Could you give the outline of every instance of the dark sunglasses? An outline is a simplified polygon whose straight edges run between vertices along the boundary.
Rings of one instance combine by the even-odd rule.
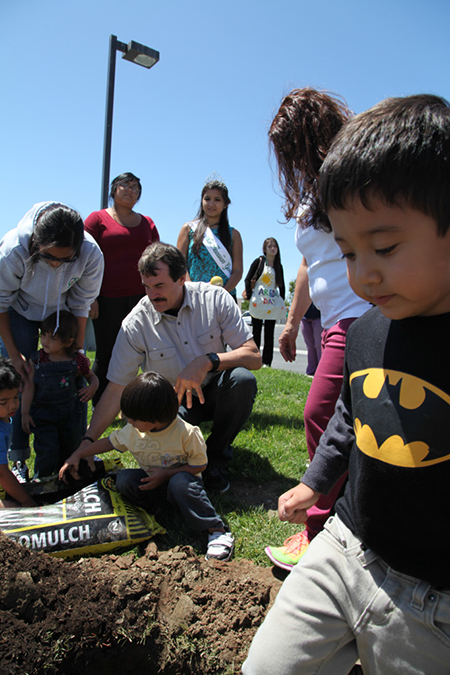
[[[78,255],[76,254],[75,253],[72,257],[60,258],[56,257],[50,254],[44,253],[39,253],[39,258],[45,259],[46,260],[53,261],[61,263],[73,263],[78,259]]]

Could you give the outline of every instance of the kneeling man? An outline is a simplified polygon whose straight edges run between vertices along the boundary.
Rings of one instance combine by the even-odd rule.
[[[239,309],[230,294],[222,288],[205,283],[186,282],[186,263],[183,254],[173,246],[159,242],[151,245],[145,250],[139,262],[139,269],[146,295],[126,317],[118,334],[108,370],[109,383],[95,409],[84,443],[97,439],[112,422],[119,411],[122,390],[137,374],[140,366],[143,371],[153,370],[166,377],[174,386],[180,404],[179,415],[187,422],[197,426],[203,421],[212,420],[213,426],[207,441],[208,468],[203,474],[206,488],[226,491],[229,486],[226,469],[232,458],[231,444],[244,425],[251,413],[257,389],[255,377],[248,371],[261,368],[261,357],[250,330],[243,321]]]

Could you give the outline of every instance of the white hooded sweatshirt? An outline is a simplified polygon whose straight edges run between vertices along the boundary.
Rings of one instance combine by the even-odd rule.
[[[43,202],[35,205],[21,220],[16,228],[8,232],[0,243],[0,312],[5,312],[11,307],[28,320],[41,321],[55,311],[68,310],[78,317],[88,317],[90,306],[98,295],[102,281],[104,264],[101,250],[91,235],[85,232],[83,241],[78,259],[73,263],[65,263],[56,268],[51,267],[41,258],[34,265],[30,263],[29,240],[38,216],[42,209],[55,202]]]

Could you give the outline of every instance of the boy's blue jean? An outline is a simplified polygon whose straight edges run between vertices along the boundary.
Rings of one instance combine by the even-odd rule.
[[[346,675],[359,657],[365,675],[447,675],[450,671],[450,590],[438,591],[425,582],[394,571],[372,551],[363,549],[357,537],[335,516],[328,520],[323,531],[316,537],[284,583],[272,607],[254,639],[242,671],[246,675]]]
[[[197,396],[192,397],[193,402],[192,408],[188,409],[184,398],[178,413],[182,419],[195,426],[199,426],[201,422],[213,420],[213,424],[211,432],[206,442],[208,461],[209,465],[217,467],[226,467],[231,461],[232,457],[231,444],[250,416],[257,391],[256,378],[247,368],[238,367],[218,373],[203,389],[205,404],[200,403]]]
[[[147,473],[141,469],[124,469],[116,475],[116,486],[118,490],[127,500],[152,514],[167,501],[178,507],[185,518],[189,526],[196,531],[202,531],[208,529],[219,529],[223,528],[223,522],[217,514],[207,495],[201,478],[188,472],[180,472],[174,475],[165,483],[152,490],[140,490],[141,479],[147,477]]]

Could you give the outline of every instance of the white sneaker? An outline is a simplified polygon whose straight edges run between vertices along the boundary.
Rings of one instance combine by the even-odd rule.
[[[20,460],[14,463],[11,469],[11,473],[15,476],[19,483],[25,483],[29,481],[29,471],[27,466],[25,462]]]
[[[234,549],[234,538],[230,532],[219,532],[217,531],[212,533],[208,534],[208,546],[205,558],[206,560],[213,559],[224,561],[228,561],[231,557]]]

